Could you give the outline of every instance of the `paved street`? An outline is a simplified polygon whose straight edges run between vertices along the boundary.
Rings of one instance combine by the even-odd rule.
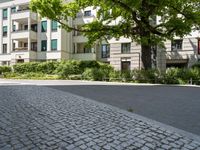
[[[131,149],[129,150],[138,149],[184,149],[189,150],[200,149],[200,142],[199,138],[180,131],[152,121],[144,118],[108,105],[103,104],[81,97],[68,93],[49,88],[32,85],[19,85],[5,86],[0,86],[0,149],[3,150],[43,149],[47,150],[52,149],[65,149],[69,150],[90,149]]]
[[[113,85],[78,85],[60,86],[50,86],[53,88],[69,92],[101,102],[115,106],[125,110],[132,109],[133,112],[152,119],[175,127],[181,129],[200,135],[200,88],[191,87],[161,86],[127,86],[117,85],[119,86]]]

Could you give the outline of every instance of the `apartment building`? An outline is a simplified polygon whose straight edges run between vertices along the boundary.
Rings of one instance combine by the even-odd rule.
[[[90,47],[86,46],[87,40],[80,32],[74,32],[68,33],[63,29],[59,28],[59,24],[57,22],[42,18],[37,14],[30,11],[28,7],[30,0],[0,0],[0,65],[12,65],[18,63],[34,61],[42,61],[67,59],[84,60],[98,60],[112,65],[116,70],[131,70],[136,68],[138,69],[142,68],[141,55],[141,46],[127,38],[114,39],[114,38],[107,42],[97,43]],[[200,34],[197,30],[182,39],[177,38],[173,41],[169,41],[165,42],[165,49],[155,47],[152,57],[154,61],[153,63],[155,67],[162,69],[173,66],[178,67],[189,67],[200,59],[200,42],[199,38]],[[83,24],[91,22],[96,18],[96,10],[89,6],[88,8],[79,12],[75,20],[69,20],[69,24],[78,28]]]

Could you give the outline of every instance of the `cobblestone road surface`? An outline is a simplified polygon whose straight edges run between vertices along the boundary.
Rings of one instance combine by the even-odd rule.
[[[129,113],[124,112],[116,108],[102,104],[68,93],[63,92],[48,88],[35,86],[0,86],[0,150],[35,150],[39,149],[46,150],[58,150],[56,149],[65,150],[93,150],[104,149],[123,150],[121,149],[129,150],[140,149],[144,150],[153,149],[160,149],[164,150],[167,149],[200,150],[200,142],[196,141],[165,128],[140,119]]]

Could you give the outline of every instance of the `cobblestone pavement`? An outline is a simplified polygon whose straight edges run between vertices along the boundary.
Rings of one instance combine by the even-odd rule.
[[[35,150],[39,149],[46,150],[92,150],[105,149],[120,150],[124,149],[126,150],[143,149],[141,150],[156,149],[165,150],[169,149],[198,150],[200,149],[200,142],[191,139],[178,133],[147,121],[138,118],[130,113],[122,111],[120,109],[103,104],[98,103],[72,94],[44,87],[32,86],[0,86],[0,150],[29,150],[27,149]]]

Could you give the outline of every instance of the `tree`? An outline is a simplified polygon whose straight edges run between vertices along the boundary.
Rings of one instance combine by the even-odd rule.
[[[200,0],[74,0],[67,2],[60,0],[32,0],[30,6],[33,11],[39,13],[42,17],[46,17],[52,20],[58,21],[62,27],[69,31],[75,30],[76,31],[83,32],[88,39],[90,44],[100,39],[108,39],[109,37],[113,37],[118,38],[122,36],[130,38],[140,44],[141,44],[142,56],[142,60],[144,68],[147,69],[151,68],[151,47],[155,45],[163,46],[163,42],[168,39],[171,39],[176,36],[182,37],[188,34],[193,30],[199,29],[200,25]],[[85,24],[78,28],[71,26],[68,23],[69,18],[75,19],[77,14],[80,10],[90,6],[93,6],[94,9],[97,9],[97,18],[91,23]],[[156,24],[155,21],[158,16],[162,16],[159,24]],[[114,20],[118,20],[118,24],[113,24]]]

